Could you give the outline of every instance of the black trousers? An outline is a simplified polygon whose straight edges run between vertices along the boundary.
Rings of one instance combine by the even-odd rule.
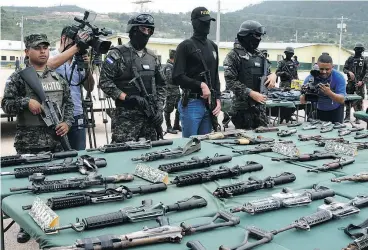
[[[339,123],[343,123],[344,111],[344,105],[340,105],[339,107],[333,110],[327,111],[325,111],[317,109],[317,118],[321,120],[322,121],[329,121],[334,123],[339,122]]]

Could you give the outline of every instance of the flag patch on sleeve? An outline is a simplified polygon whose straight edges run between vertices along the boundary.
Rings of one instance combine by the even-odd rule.
[[[114,61],[110,58],[108,57],[106,60],[106,62],[110,63],[108,64],[113,64]]]

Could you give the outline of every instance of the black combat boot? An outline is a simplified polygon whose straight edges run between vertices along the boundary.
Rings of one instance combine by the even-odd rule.
[[[165,120],[167,128],[167,133],[173,134],[177,134],[177,131],[172,128],[171,123],[170,117],[170,113],[166,113],[166,112],[164,113],[165,119]]]
[[[17,235],[17,242],[20,243],[25,243],[29,241],[30,239],[30,235],[26,232],[25,232],[23,228],[20,228],[20,230]]]
[[[173,129],[181,132],[182,130],[182,129],[179,123],[179,114],[177,111],[175,115],[174,125]]]

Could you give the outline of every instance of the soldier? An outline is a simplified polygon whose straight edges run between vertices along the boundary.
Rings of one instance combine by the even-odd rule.
[[[166,65],[164,66],[162,70],[163,74],[167,87],[167,93],[166,102],[164,110],[164,116],[167,128],[167,132],[173,134],[177,134],[177,131],[182,131],[181,127],[179,124],[179,118],[178,103],[180,99],[180,91],[179,86],[175,85],[173,85],[172,78],[172,73],[174,61],[175,56],[176,52],[175,50],[170,50],[169,53],[169,58]],[[170,115],[173,111],[175,107],[176,111],[175,114],[174,127],[171,126]]]
[[[148,140],[157,140],[157,133],[154,128],[162,125],[163,119],[163,106],[166,95],[165,90],[165,83],[161,74],[161,65],[155,53],[145,47],[154,32],[154,18],[148,14],[139,14],[129,19],[127,29],[130,40],[127,44],[117,46],[111,49],[106,58],[102,66],[100,77],[100,85],[105,94],[115,100],[115,104],[116,108],[114,116],[114,128],[112,132],[112,142],[117,143],[135,140],[135,141],[142,137]],[[143,108],[148,106],[147,100],[143,96],[143,90],[139,91],[132,80],[137,80],[133,72],[136,69],[141,78],[148,93],[154,95],[156,98],[158,109],[154,117],[149,120],[146,114],[143,112]]]
[[[263,66],[266,59],[263,53],[257,49],[262,37],[265,33],[264,27],[256,21],[249,20],[242,23],[237,36],[240,47],[237,46],[229,52],[224,61],[224,74],[226,82],[226,88],[230,90],[234,93],[233,106],[234,114],[231,119],[237,129],[249,129],[267,125],[267,121],[265,103],[267,97],[260,93],[260,78],[263,74]],[[274,88],[277,75],[269,72],[265,85],[269,88]]]
[[[37,72],[46,95],[52,101],[56,102],[59,106],[63,114],[62,121],[64,121],[55,127],[56,132],[47,126],[40,116],[42,108],[39,99],[34,92],[20,76],[18,71],[12,74],[6,83],[4,94],[1,105],[5,113],[16,114],[17,118],[16,132],[14,146],[18,154],[36,154],[46,150],[51,152],[62,151],[61,143],[56,136],[65,136],[68,132],[74,121],[73,116],[73,103],[71,97],[68,83],[55,72],[51,70],[46,66],[49,55],[49,42],[45,34],[33,34],[25,37],[25,52],[29,61],[29,66],[33,66]],[[30,238],[28,234],[21,229],[20,233],[18,234],[17,241],[21,243],[27,242]]]
[[[290,88],[291,86],[291,81],[294,79],[298,79],[297,67],[296,66],[294,61],[292,61],[292,57],[294,54],[294,49],[291,47],[287,47],[284,52],[286,57],[282,60],[278,62],[276,73],[278,77],[280,77],[281,82],[280,83],[280,88]]]
[[[351,56],[346,60],[343,71],[348,76],[348,82],[346,88],[346,94],[356,94],[360,96],[364,99],[365,92],[364,85],[368,83],[368,59],[362,56],[363,50],[364,52],[364,47],[362,43],[356,43],[354,49],[355,53],[354,56]],[[355,111],[359,111],[363,109],[362,108],[363,100],[358,100],[353,105]],[[346,111],[345,120],[350,120],[350,111],[346,103]],[[358,119],[355,120],[358,125],[360,123]]]

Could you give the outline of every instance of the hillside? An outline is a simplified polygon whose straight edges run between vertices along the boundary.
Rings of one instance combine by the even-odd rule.
[[[267,32],[266,41],[283,42],[294,42],[297,34],[297,42],[317,42],[338,43],[339,39],[338,18],[344,17],[350,19],[345,21],[347,28],[343,35],[343,47],[351,49],[356,41],[368,41],[368,19],[363,11],[368,8],[368,2],[317,2],[307,1],[289,2],[267,1],[259,4],[250,6],[238,11],[226,13],[221,16],[221,41],[232,41],[235,36],[241,22],[248,19],[256,20],[266,26]],[[14,40],[20,40],[20,29],[16,24],[23,14],[25,19],[24,24],[25,35],[38,31],[46,33],[52,41],[57,41],[63,26],[73,23],[73,16],[82,15],[85,10],[77,6],[62,6],[42,8],[32,7],[5,7],[1,8],[1,39]],[[155,37],[178,38],[186,38],[191,36],[192,30],[189,13],[172,14],[160,12],[154,14],[156,26]],[[131,14],[123,13],[98,14],[95,22],[96,26],[109,28],[115,32],[124,33],[127,21]],[[212,24],[210,38],[215,39],[216,24]],[[216,12],[211,14],[215,16]]]

